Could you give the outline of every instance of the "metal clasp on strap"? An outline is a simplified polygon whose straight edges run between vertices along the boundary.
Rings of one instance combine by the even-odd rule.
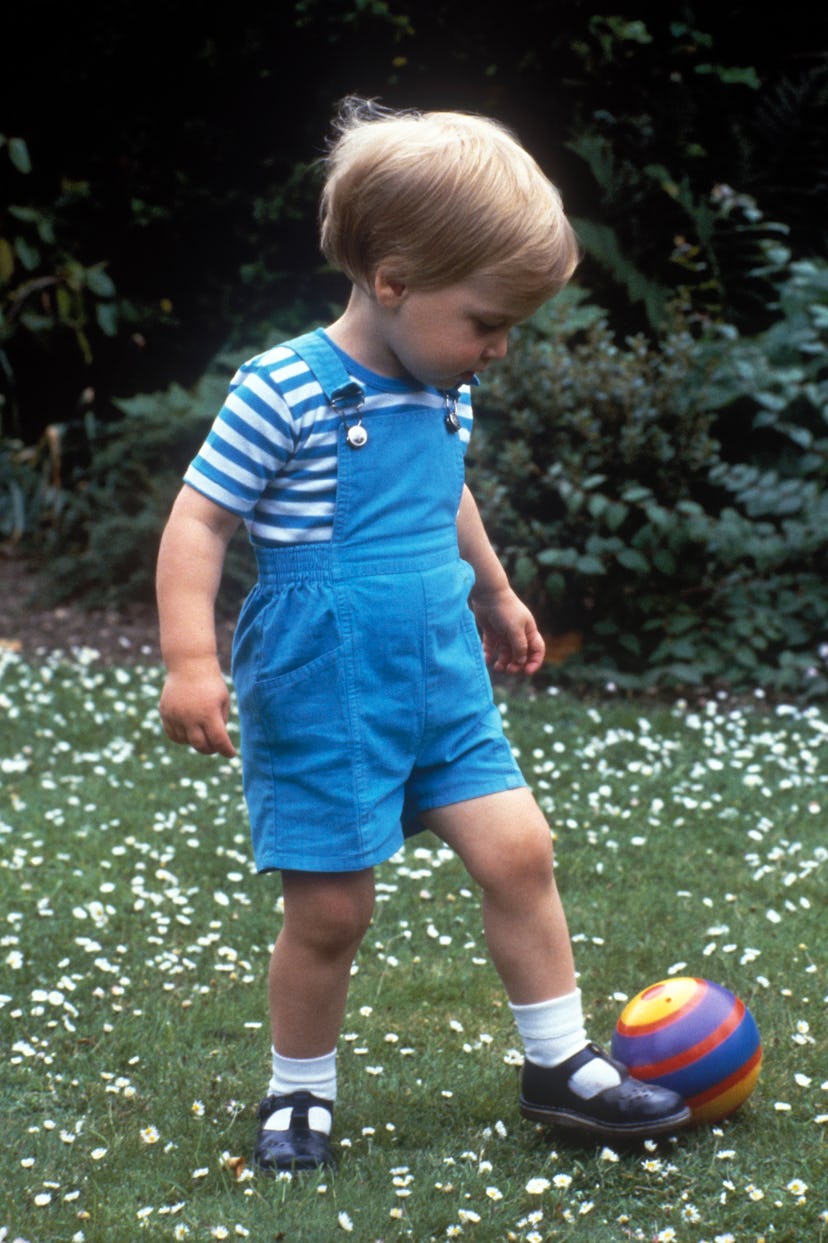
[[[346,441],[351,448],[357,449],[363,447],[367,443],[368,433],[363,424],[358,412],[364,403],[365,397],[364,390],[356,381],[350,381],[331,393],[330,402],[331,408],[340,414],[346,433]],[[357,414],[356,422],[349,424],[347,417],[348,410]]]
[[[458,395],[455,391],[449,390],[443,393],[446,411],[444,418],[445,424],[450,433],[455,434],[460,431],[461,425],[459,417],[456,410]]]

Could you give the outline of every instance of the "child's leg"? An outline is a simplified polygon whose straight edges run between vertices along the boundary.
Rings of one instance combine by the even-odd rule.
[[[587,1042],[568,929],[554,877],[551,835],[545,819],[528,788],[521,788],[450,805],[422,814],[422,822],[455,850],[482,891],[484,928],[493,962],[504,984],[527,1053],[522,1078],[521,1110],[526,1116],[588,1130],[604,1136],[637,1136],[673,1130],[689,1120],[689,1111],[677,1094],[630,1079],[625,1069]]]
[[[423,814],[421,820],[455,851],[481,889],[484,928],[491,957],[513,1005],[529,1005],[571,993],[576,987],[574,962],[566,919],[554,877],[552,841],[547,822],[528,789],[522,788],[446,806]]]
[[[312,1168],[330,1162],[329,1134],[336,1089],[335,1052],[346,1003],[352,962],[372,916],[374,891],[371,869],[353,873],[283,873],[284,921],[270,960],[269,986],[273,1063],[269,1094],[258,1112],[262,1124],[256,1150],[256,1161],[262,1169]]]
[[[269,973],[269,998],[273,1046],[282,1056],[293,1058],[313,1058],[326,1054],[335,1047],[343,1019],[353,959],[369,925],[373,911],[374,891],[373,870],[350,873],[283,873],[284,921],[272,954]]]

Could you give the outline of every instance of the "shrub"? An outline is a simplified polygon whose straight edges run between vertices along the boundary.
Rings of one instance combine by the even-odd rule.
[[[65,451],[60,484],[51,488],[49,502],[29,486],[30,509],[28,550],[38,553],[44,567],[43,592],[53,601],[72,599],[87,607],[117,606],[153,599],[155,566],[160,536],[186,467],[200,445],[214,415],[224,399],[233,364],[222,367],[220,359],[192,391],[174,384],[163,393],[142,395],[117,402],[120,418],[100,426],[89,416],[84,423],[48,429]],[[236,608],[254,576],[253,559],[242,536],[230,543],[219,607],[226,612]]]
[[[602,313],[575,290],[552,304],[517,334],[511,353],[482,388],[469,472],[485,521],[516,585],[536,610],[547,633],[574,632],[582,652],[565,666],[562,676],[634,687],[705,685],[756,686],[815,695],[828,692],[828,678],[820,650],[828,601],[828,387],[823,359],[828,311],[828,266],[802,262],[786,267],[773,326],[755,338],[743,339],[725,325],[702,332],[678,314],[671,330],[656,345],[639,336],[617,344]]]
[[[580,649],[561,669],[561,678],[631,687],[754,686],[812,696],[828,693],[823,641],[828,604],[828,384],[824,359],[828,306],[828,265],[776,256],[765,275],[778,289],[772,326],[756,336],[743,338],[729,325],[703,325],[676,310],[670,331],[655,343],[640,335],[617,342],[604,311],[570,288],[518,332],[508,358],[491,372],[476,401],[478,424],[469,457],[469,476],[489,529],[518,589],[533,606],[548,636],[570,635],[564,647]],[[0,488],[11,501],[5,534],[38,548],[47,564],[50,594],[98,606],[151,598],[158,539],[183,472],[223,399],[234,362],[218,360],[196,387],[121,400],[117,420],[98,425],[90,409],[62,428],[50,427],[47,442],[34,451],[0,441]],[[253,576],[252,557],[242,537],[229,555],[221,606],[234,611]]]
[[[28,535],[50,522],[59,504],[60,489],[55,484],[54,464],[52,459],[54,440],[46,437],[35,447],[27,447],[18,438],[0,438],[0,535],[6,547],[13,548]]]

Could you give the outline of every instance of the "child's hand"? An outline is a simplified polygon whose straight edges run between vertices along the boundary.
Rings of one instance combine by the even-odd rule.
[[[542,666],[545,652],[545,643],[532,614],[510,587],[490,596],[473,594],[471,602],[481,635],[486,661],[496,672],[533,674]]]
[[[159,709],[165,731],[174,742],[184,745],[189,745],[202,754],[218,753],[231,759],[237,752],[226,730],[230,707],[230,696],[218,665],[212,661],[168,673],[162,693]]]

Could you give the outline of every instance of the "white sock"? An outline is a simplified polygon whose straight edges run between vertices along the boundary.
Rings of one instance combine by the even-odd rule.
[[[577,987],[573,992],[544,1002],[527,1005],[511,1005],[526,1056],[534,1065],[550,1068],[558,1065],[583,1049],[588,1044],[583,1016],[581,993]],[[620,1084],[620,1075],[610,1064],[601,1058],[595,1057],[576,1071],[569,1080],[570,1089],[587,1099],[604,1089]]]
[[[576,989],[569,994],[538,1003],[526,1005],[511,1005],[512,1010],[527,1058],[536,1065],[550,1068],[559,1064],[585,1047],[587,1039],[584,1023],[580,990]]]
[[[309,1059],[296,1059],[284,1057],[272,1049],[272,1072],[268,1090],[269,1095],[281,1096],[304,1090],[324,1100],[335,1101],[337,1089],[336,1066],[336,1050],[320,1057]],[[332,1118],[330,1111],[320,1106],[311,1106],[307,1120],[311,1128],[329,1134],[331,1130]],[[289,1107],[275,1111],[265,1123],[265,1128],[269,1130],[286,1130],[290,1125],[292,1111]]]

